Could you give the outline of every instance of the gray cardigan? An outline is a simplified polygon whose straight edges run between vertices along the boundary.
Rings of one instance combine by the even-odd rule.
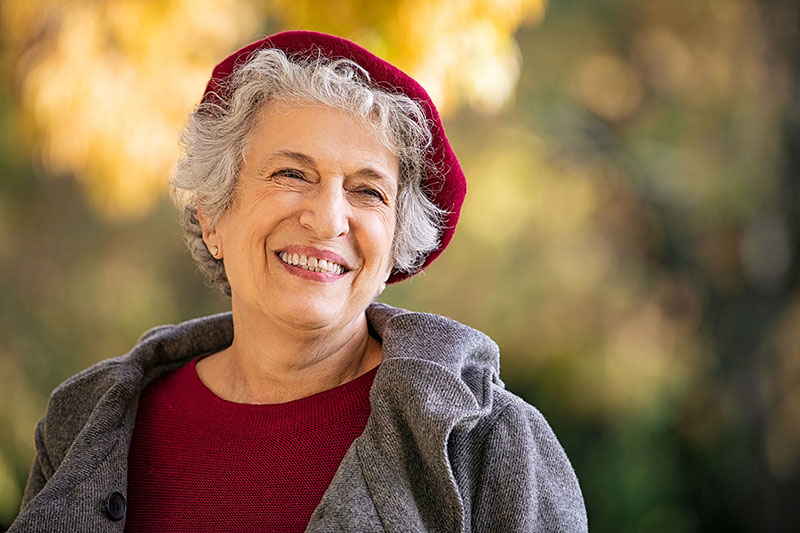
[[[349,449],[322,500],[312,516],[307,531],[379,531],[402,532],[431,531],[587,531],[587,520],[581,492],[573,469],[547,422],[537,410],[505,389],[499,377],[499,350],[495,343],[480,332],[440,316],[406,311],[375,303],[366,310],[371,328],[383,341],[383,359],[370,393],[372,411],[365,429]],[[204,353],[212,353],[230,344],[233,333],[231,314],[221,314],[148,331],[128,354],[98,363],[64,382],[53,392],[46,412],[35,431],[36,454],[24,496],[21,512],[8,531],[86,532],[122,532],[124,528],[124,497],[127,485],[127,460],[140,392],[150,381]]]

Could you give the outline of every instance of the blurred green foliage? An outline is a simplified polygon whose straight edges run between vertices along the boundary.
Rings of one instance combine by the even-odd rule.
[[[413,309],[445,314],[489,333],[502,348],[504,381],[544,413],[569,453],[584,490],[592,531],[790,531],[800,529],[800,250],[800,44],[798,7],[787,0],[702,0],[695,2],[608,0],[587,3],[565,0],[549,4],[543,22],[521,26],[513,36],[522,63],[514,95],[499,108],[476,104],[462,90],[460,107],[452,99],[445,126],[469,178],[470,189],[456,236],[448,251],[423,274],[385,291],[383,301]],[[150,210],[133,218],[107,218],[80,176],[45,165],[36,127],[24,119],[19,63],[7,59],[0,89],[0,280],[3,334],[0,343],[0,528],[14,518],[31,459],[33,427],[57,383],[97,360],[125,352],[146,328],[226,309],[228,304],[205,287],[183,249],[177,214],[163,195]],[[325,16],[308,1],[291,10],[273,1],[262,14],[264,32],[291,26],[359,35],[391,56],[394,35],[372,10],[361,20]],[[401,58],[414,43],[396,43]]]

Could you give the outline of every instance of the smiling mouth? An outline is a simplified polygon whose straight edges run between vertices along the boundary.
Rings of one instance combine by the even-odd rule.
[[[346,271],[344,266],[331,261],[301,254],[289,252],[276,252],[277,257],[286,264],[314,272],[341,275]]]

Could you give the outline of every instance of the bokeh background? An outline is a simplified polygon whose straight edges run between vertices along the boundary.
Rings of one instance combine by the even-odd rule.
[[[569,454],[584,491],[591,529],[596,532],[799,531],[800,519],[800,40],[797,5],[789,0],[556,0],[344,0],[320,2],[285,0],[5,0],[0,11],[0,530],[15,518],[33,451],[32,434],[52,389],[65,378],[100,359],[124,353],[147,328],[226,309],[229,304],[203,285],[183,247],[177,214],[165,193],[182,120],[199,98],[212,65],[239,46],[281,29],[306,28],[347,36],[409,71],[429,90],[444,114],[447,131],[468,175],[470,189],[459,229],[449,250],[426,273],[386,291],[382,301],[446,315],[488,332],[501,345],[506,385],[543,410]]]

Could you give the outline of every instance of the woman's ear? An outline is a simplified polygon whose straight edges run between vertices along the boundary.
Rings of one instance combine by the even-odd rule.
[[[221,239],[216,230],[216,225],[212,225],[199,206],[197,208],[197,217],[202,230],[202,237],[209,251],[214,258],[218,259],[222,259],[222,246]]]

